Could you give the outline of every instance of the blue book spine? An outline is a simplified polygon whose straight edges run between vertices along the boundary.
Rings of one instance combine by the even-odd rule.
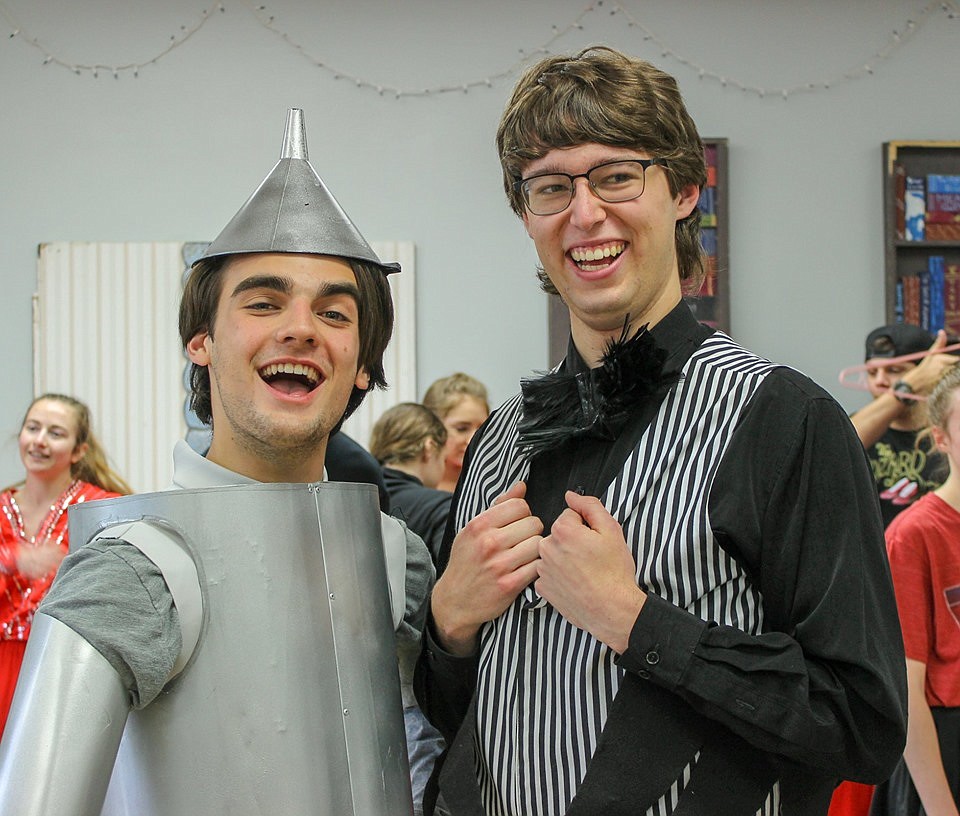
[[[927,179],[928,192],[933,193],[960,193],[960,175],[932,174],[928,174]]]
[[[928,260],[928,268],[930,299],[930,321],[929,330],[934,333],[945,326],[945,303],[944,294],[945,272],[945,260],[943,256],[930,256]]]

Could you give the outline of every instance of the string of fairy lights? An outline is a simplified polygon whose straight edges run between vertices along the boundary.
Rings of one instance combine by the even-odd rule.
[[[266,5],[246,0],[235,0],[251,13],[259,25],[293,49],[314,66],[326,72],[335,80],[352,84],[359,89],[397,98],[434,96],[490,88],[500,81],[516,75],[532,59],[550,54],[555,45],[573,32],[584,31],[600,15],[618,16],[648,44],[658,49],[662,58],[682,65],[700,79],[762,98],[777,97],[786,100],[795,94],[827,91],[839,84],[869,77],[934,16],[953,22],[960,20],[959,0],[930,0],[889,34],[887,40],[848,70],[834,76],[781,87],[765,87],[714,71],[665,42],[617,0],[592,0],[566,25],[551,25],[541,44],[531,49],[519,49],[517,60],[500,71],[468,81],[417,88],[402,88],[374,81],[340,69],[313,53],[283,28],[279,15]],[[74,62],[51,51],[36,37],[29,33],[4,3],[0,0],[0,15],[10,27],[8,39],[21,41],[42,54],[42,66],[52,65],[69,70],[78,76],[87,75],[97,78],[108,76],[118,79],[123,75],[138,77],[141,70],[157,64],[186,42],[217,16],[227,13],[227,5],[223,0],[208,8],[201,9],[192,23],[180,25],[158,52],[140,61],[117,64]]]

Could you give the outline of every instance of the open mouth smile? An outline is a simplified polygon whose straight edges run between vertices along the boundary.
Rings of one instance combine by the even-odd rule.
[[[626,242],[613,242],[591,247],[574,247],[569,250],[569,256],[580,269],[587,272],[600,271],[613,263],[624,251],[626,247]]]
[[[308,364],[286,362],[269,364],[260,369],[258,373],[263,381],[276,390],[290,396],[303,396],[315,390],[324,379],[324,375],[319,370]]]

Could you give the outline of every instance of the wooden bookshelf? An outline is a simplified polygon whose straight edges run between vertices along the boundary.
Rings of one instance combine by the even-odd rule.
[[[705,156],[708,166],[708,185],[701,195],[701,230],[706,259],[707,275],[699,292],[684,296],[698,320],[730,333],[728,166],[728,140],[724,138],[703,138]],[[556,365],[566,354],[569,331],[569,317],[566,309],[559,297],[550,296],[548,317],[549,367]]]
[[[930,240],[924,232],[924,239],[909,239],[903,215],[903,180],[898,179],[900,168],[903,176],[926,179],[931,174],[960,175],[960,141],[902,140],[883,143],[883,185],[885,317],[888,324],[905,319],[923,324],[923,320],[911,319],[904,300],[904,288],[910,285],[909,279],[921,278],[929,270],[930,258],[935,256],[943,257],[945,266],[960,264],[960,239]]]
[[[703,142],[708,172],[708,184],[701,194],[701,242],[704,247],[706,275],[699,293],[687,295],[685,299],[699,321],[729,333],[730,329],[729,259],[728,244],[729,229],[728,204],[728,144],[726,138],[704,138]]]

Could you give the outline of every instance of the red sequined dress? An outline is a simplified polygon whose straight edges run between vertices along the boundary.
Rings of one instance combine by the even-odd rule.
[[[28,578],[17,570],[17,557],[21,547],[33,547],[50,542],[57,542],[66,554],[68,547],[68,516],[67,509],[70,505],[120,495],[86,482],[74,481],[58,498],[41,521],[36,536],[31,536],[25,531],[22,516],[14,494],[10,491],[0,493],[0,735],[3,730],[15,688],[33,616],[56,574],[55,569],[42,578]]]

